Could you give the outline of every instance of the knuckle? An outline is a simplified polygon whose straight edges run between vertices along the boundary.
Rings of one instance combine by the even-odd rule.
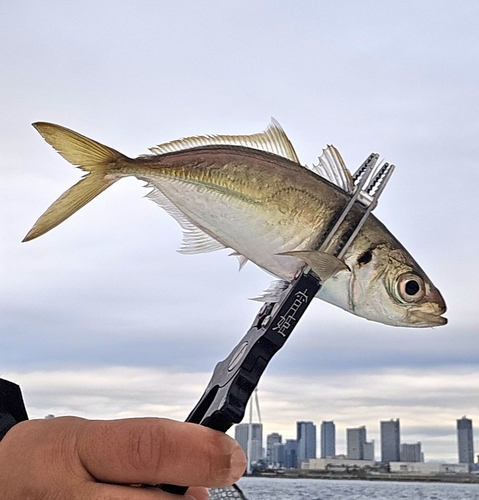
[[[138,425],[131,430],[129,442],[128,456],[129,464],[137,471],[161,470],[166,457],[170,460],[172,459],[172,452],[169,440],[162,426]]]

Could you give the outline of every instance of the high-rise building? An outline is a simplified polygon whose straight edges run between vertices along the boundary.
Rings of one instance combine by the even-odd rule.
[[[472,420],[465,417],[457,420],[457,431],[458,447],[459,463],[463,463],[472,464],[474,461],[473,432],[472,425]]]
[[[347,458],[349,459],[364,460],[364,446],[366,442],[366,430],[365,426],[357,428],[353,428],[347,429]]]
[[[321,425],[321,458],[333,457],[336,455],[335,446],[335,425],[333,421],[323,421]]]
[[[262,434],[263,426],[259,423],[253,423],[251,426],[251,455],[249,458],[250,463],[254,463],[263,458],[263,447],[262,445],[263,441]],[[249,424],[245,423],[236,425],[235,430],[235,437],[245,453],[248,454],[248,446]]]
[[[419,442],[414,444],[401,444],[400,449],[400,462],[423,462],[423,455],[421,451],[421,443]]]
[[[299,421],[297,424],[297,468],[301,468],[301,463],[310,459],[311,458],[316,458],[316,427],[313,422],[307,422]]]
[[[284,466],[285,457],[284,450],[285,446],[281,443],[275,443],[272,445],[271,452],[271,465],[276,468],[280,468]]]
[[[363,451],[363,459],[366,460],[374,461],[375,459],[375,455],[374,440],[370,441],[372,442],[364,442]]]
[[[400,461],[400,426],[399,419],[392,419],[388,421],[380,421],[381,447],[381,461],[385,463],[390,462],[395,462]]]
[[[273,447],[276,444],[281,444],[282,442],[282,437],[280,434],[276,433],[272,433],[272,434],[267,435],[266,446],[266,455],[267,463],[269,464],[273,464],[274,462],[272,457],[272,453]]]
[[[239,424],[235,426],[235,439],[240,445],[244,452],[247,454],[249,425],[247,424]]]
[[[283,464],[285,468],[297,468],[297,441],[292,439],[287,439],[284,445],[284,462]]]

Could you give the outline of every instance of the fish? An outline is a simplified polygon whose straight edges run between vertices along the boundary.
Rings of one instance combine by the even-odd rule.
[[[337,149],[330,144],[323,151],[316,166],[302,165],[291,142],[277,121],[273,119],[263,132],[247,135],[206,135],[183,138],[152,147],[150,153],[131,158],[118,151],[62,126],[46,122],[37,122],[32,125],[47,142],[65,159],[85,172],[81,180],[60,196],[37,220],[23,241],[28,241],[38,237],[60,224],[114,183],[125,177],[133,176],[144,182],[151,190],[147,196],[174,217],[184,231],[180,253],[191,254],[229,248],[240,259],[240,267],[250,261],[278,279],[271,292],[258,299],[265,301],[283,288],[307,263],[320,278],[322,285],[317,297],[357,316],[387,325],[403,327],[432,327],[446,325],[446,304],[441,294],[411,255],[378,218],[371,214],[341,260],[334,256],[336,250],[366,209],[356,202],[341,228],[324,248],[322,244],[354,192],[354,180]]]

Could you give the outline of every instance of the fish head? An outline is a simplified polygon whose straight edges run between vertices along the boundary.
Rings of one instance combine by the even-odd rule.
[[[432,327],[447,324],[447,319],[442,316],[446,310],[446,304],[441,294],[406,250],[402,248],[390,248],[386,243],[367,250],[354,258],[354,262],[347,263],[351,269],[350,286],[350,305],[353,313],[374,321],[394,326],[411,327]]]

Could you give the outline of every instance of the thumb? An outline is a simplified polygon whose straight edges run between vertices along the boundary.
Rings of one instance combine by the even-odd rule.
[[[79,459],[87,471],[99,482],[131,484],[136,483],[153,484],[166,483],[190,486],[218,487],[232,484],[238,480],[245,470],[246,458],[243,451],[237,442],[225,434],[196,424],[178,422],[166,419],[148,418],[108,421],[88,421],[79,430],[77,444]]]

